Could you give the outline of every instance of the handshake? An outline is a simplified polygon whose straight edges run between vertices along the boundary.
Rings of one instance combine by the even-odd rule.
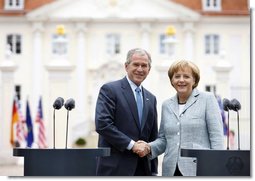
[[[150,153],[150,145],[144,141],[140,140],[139,139],[136,143],[135,141],[134,147],[133,145],[132,151],[137,154],[141,157],[143,157]]]

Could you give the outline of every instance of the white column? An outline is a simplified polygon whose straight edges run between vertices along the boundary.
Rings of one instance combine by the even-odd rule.
[[[11,128],[12,112],[12,107],[14,95],[14,74],[17,68],[17,66],[12,60],[8,60],[6,59],[1,63],[0,68],[2,74],[1,76],[1,80],[2,86],[1,84],[0,99],[1,104],[0,115],[0,123],[1,121],[0,128],[0,159],[2,164],[12,163],[16,160],[12,155],[12,148],[10,142],[10,132]]]
[[[192,23],[185,23],[184,26],[184,46],[185,54],[185,58],[191,61],[195,60],[194,59],[194,24]]]
[[[32,52],[33,53],[32,70],[32,96],[30,102],[32,111],[30,112],[35,113],[36,111],[37,110],[32,110],[37,108],[39,97],[42,93],[42,81],[43,83],[42,76],[42,32],[44,29],[42,23],[35,23],[33,26],[33,48],[34,48]]]
[[[151,53],[150,50],[150,46],[149,48],[150,42],[150,37],[151,25],[148,23],[141,23],[140,27],[141,29],[140,28],[141,32],[141,48],[145,49],[145,50],[149,52],[147,53]],[[144,82],[143,81],[143,86],[146,88],[150,87],[149,86],[149,82],[151,81],[147,80],[147,79],[151,78],[148,76]]]
[[[30,105],[31,113],[32,118],[34,119],[36,115],[35,115],[37,111],[38,103],[40,95],[42,95],[42,88],[43,80],[42,73],[43,75],[42,68],[42,31],[44,30],[43,25],[42,23],[34,23],[33,26],[33,52],[32,50],[33,56],[31,73],[32,85],[32,89],[31,96],[28,97]],[[37,143],[38,141],[38,127],[36,123],[34,121],[34,143]]]
[[[82,23],[77,23],[76,26],[77,49],[77,54],[76,77],[76,82],[77,80],[76,87],[77,93],[75,94],[76,106],[76,111],[77,113],[73,123],[72,135],[74,140],[78,138],[78,137],[82,137],[86,136],[89,132],[90,125],[89,124],[88,114],[87,110],[88,110],[87,106],[88,100],[87,73],[87,69],[86,64],[87,66],[86,53],[86,36],[85,34],[87,29],[86,24]]]

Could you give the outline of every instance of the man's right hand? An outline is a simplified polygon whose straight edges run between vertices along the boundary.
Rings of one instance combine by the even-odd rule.
[[[140,140],[139,139],[136,143],[135,141],[134,147],[133,145],[132,151],[137,154],[141,157],[143,157],[150,153],[150,145],[144,141]]]

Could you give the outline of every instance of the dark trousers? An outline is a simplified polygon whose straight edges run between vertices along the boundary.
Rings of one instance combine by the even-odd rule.
[[[136,169],[134,176],[151,176],[151,174],[148,168],[148,162],[146,157],[140,158],[139,156]]]
[[[176,170],[175,168],[174,176],[183,176],[178,167],[178,165],[176,165]]]

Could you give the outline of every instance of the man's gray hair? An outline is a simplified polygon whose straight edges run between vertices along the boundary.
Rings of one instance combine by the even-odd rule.
[[[130,64],[132,60],[132,56],[135,54],[141,55],[142,56],[147,55],[148,57],[149,62],[147,63],[149,63],[149,67],[151,67],[152,59],[151,61],[151,56],[146,50],[139,48],[135,48],[133,49],[132,49],[128,51],[126,60],[125,64]]]

